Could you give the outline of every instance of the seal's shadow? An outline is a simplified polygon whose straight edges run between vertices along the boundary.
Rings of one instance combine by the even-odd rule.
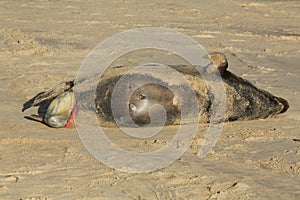
[[[24,116],[25,119],[38,122],[42,122],[42,120],[45,115],[50,104],[52,100],[46,100],[34,106],[37,107],[38,107],[37,115],[28,116]],[[32,106],[32,105],[37,97],[46,92],[42,92],[40,93],[39,93],[29,100],[23,104],[22,111],[23,112]],[[39,118],[41,119],[36,119]]]

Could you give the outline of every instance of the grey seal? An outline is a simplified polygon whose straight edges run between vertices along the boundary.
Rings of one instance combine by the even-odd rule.
[[[228,71],[228,62],[224,54],[216,52],[208,55],[213,67],[217,68],[219,72],[226,91],[226,102],[223,102],[227,109],[225,117],[225,121],[243,120],[250,120],[264,118],[282,113],[288,110],[289,106],[288,102],[283,98],[275,96],[268,92],[256,87],[248,81]],[[147,126],[150,122],[149,112],[154,105],[161,105],[165,109],[167,116],[166,125],[176,124],[180,115],[180,104],[178,104],[178,97],[169,90],[175,87],[181,87],[181,85],[170,79],[164,79],[156,74],[146,74],[132,73],[133,80],[132,85],[147,78],[163,82],[167,87],[155,84],[147,84],[137,89],[126,102],[123,97],[127,94],[119,94],[119,104],[121,111],[121,116],[123,111],[129,110],[130,116],[135,123],[141,126]],[[115,86],[122,76],[125,71],[131,67],[119,66],[108,69],[109,76],[103,76],[99,82],[96,92],[95,97],[85,104],[85,109],[90,109],[92,104],[96,104],[96,113],[100,120],[114,122],[116,117],[112,115],[111,98]],[[200,122],[208,123],[211,115],[210,110],[215,94],[210,94],[206,82],[194,66],[182,65],[172,65],[171,67],[181,73],[189,83],[195,92],[199,105]],[[72,92],[72,87],[74,87],[74,81],[70,81],[65,83],[62,83],[50,91],[37,95],[23,105],[23,110],[33,106],[37,106],[46,101],[53,101],[61,94],[67,92]],[[64,119],[66,123],[59,123],[62,125],[49,124],[47,116],[51,116],[54,123],[53,116],[58,116],[53,109],[49,111],[43,117],[43,122],[53,127],[62,127],[71,119],[70,110],[75,110],[69,107],[65,113],[66,117],[60,117],[60,119]],[[56,107],[67,105],[61,104],[61,100],[55,100]],[[128,120],[118,116],[125,127]],[[83,95],[92,92],[88,89],[79,95]],[[209,67],[203,69],[205,74],[205,70],[209,71]],[[129,83],[128,88],[133,87]],[[162,70],[161,74],[165,74]]]

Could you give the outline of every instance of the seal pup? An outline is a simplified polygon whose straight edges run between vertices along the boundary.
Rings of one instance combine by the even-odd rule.
[[[55,98],[53,100],[50,104],[43,119],[44,122],[48,125],[55,128],[60,128],[62,127],[69,128],[74,126],[73,117],[73,115],[75,111],[76,106],[75,105],[75,100],[74,93],[71,91],[67,91],[60,94]]]
[[[76,106],[75,105],[75,98],[72,89],[74,85],[74,81],[69,81],[67,82],[61,83],[49,91],[47,92],[43,92],[38,95],[24,104],[22,110],[23,112],[27,109],[34,106],[41,106],[41,104],[45,103],[47,108],[45,113],[33,114],[30,116],[35,120],[41,122],[51,127],[56,128],[61,128],[63,127],[67,128],[71,128],[75,127],[73,119],[75,111]],[[48,100],[50,103],[48,104]]]

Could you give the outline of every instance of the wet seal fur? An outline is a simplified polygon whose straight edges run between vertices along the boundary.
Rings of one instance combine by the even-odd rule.
[[[289,107],[288,102],[284,99],[273,95],[266,91],[256,87],[248,81],[228,71],[228,62],[224,54],[220,53],[212,53],[208,55],[213,64],[203,69],[203,73],[210,73],[211,67],[217,68],[220,72],[227,96],[226,102],[222,102],[227,109],[225,117],[225,121],[243,120],[250,120],[264,118],[285,112]],[[178,97],[169,90],[175,87],[183,89],[181,84],[165,76],[163,71],[159,73],[135,73],[131,74],[134,81],[130,84],[134,84],[145,79],[145,77],[164,83],[166,87],[155,84],[147,84],[137,89],[130,98],[129,102],[124,100],[120,93],[120,100],[118,105],[121,109],[119,118],[123,125],[127,125],[127,119],[122,117],[122,112],[128,109],[132,119],[137,125],[146,126],[151,122],[149,112],[153,106],[158,104],[164,107],[167,115],[166,125],[179,123],[180,111],[180,106],[178,103],[178,98],[189,98],[187,97]],[[131,69],[128,67],[115,67],[108,70],[100,80],[96,90],[96,98],[90,102],[85,103],[84,108],[88,109],[92,108],[92,104],[96,103],[96,112],[100,120],[114,122],[114,118],[111,107],[111,96],[115,86],[125,72]],[[196,66],[178,65],[173,65],[172,67],[182,74],[194,90],[198,100],[199,106],[200,122],[209,123],[210,111],[214,94],[210,94],[207,84],[195,67]],[[23,110],[38,105],[47,100],[52,100],[57,98],[57,96],[71,90],[74,85],[74,81],[69,81],[54,88],[54,89],[36,96],[23,105]],[[47,116],[56,116],[55,113],[46,113],[43,118],[43,122],[53,127],[61,127],[53,125],[47,123]],[[71,118],[70,109],[61,109],[66,111],[64,115],[69,116],[68,121]],[[85,95],[92,91],[88,90],[79,95]],[[61,106],[66,106],[58,101],[55,103]],[[128,88],[132,87],[129,83]],[[86,82],[83,79],[82,83]]]

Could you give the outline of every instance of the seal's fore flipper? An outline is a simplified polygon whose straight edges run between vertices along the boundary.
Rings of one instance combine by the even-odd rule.
[[[215,52],[214,53],[210,53],[209,56],[209,57],[213,63],[218,69],[222,76],[223,73],[224,74],[228,67],[228,62],[226,57],[223,53]]]

